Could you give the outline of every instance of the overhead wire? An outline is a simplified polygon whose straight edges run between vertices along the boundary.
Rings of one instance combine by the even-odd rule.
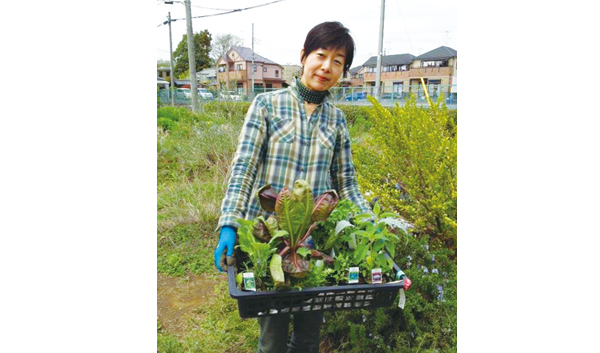
[[[414,53],[414,49],[411,42],[409,34],[407,29],[405,20],[404,20],[400,6],[398,2],[398,0],[396,0],[396,4],[397,4],[404,27],[406,32],[409,43],[410,46],[413,53]]]
[[[235,9],[230,11],[214,14],[209,15],[195,16],[191,17],[191,19],[200,18],[210,17],[224,15],[232,13],[239,12],[264,6],[270,5],[276,3],[281,2],[287,0],[277,0],[267,3],[239,9]],[[182,19],[171,19],[171,22],[178,20],[185,20],[185,18],[180,18]],[[168,20],[163,23],[158,25],[157,27],[168,23]]]

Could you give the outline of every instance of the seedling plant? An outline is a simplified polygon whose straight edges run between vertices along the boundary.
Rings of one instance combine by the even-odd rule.
[[[313,199],[308,183],[303,180],[296,180],[293,189],[285,188],[278,193],[269,184],[259,190],[258,195],[262,209],[273,215],[252,220],[239,219],[238,237],[239,239],[240,259],[249,259],[243,263],[246,272],[254,272],[258,290],[269,290],[293,287],[299,288],[343,284],[347,284],[349,267],[359,267],[361,274],[360,283],[370,283],[371,269],[380,268],[386,281],[396,280],[392,260],[400,237],[392,232],[388,231],[388,226],[397,229],[399,234],[406,236],[406,224],[394,214],[382,211],[376,203],[372,213],[357,214],[358,208],[348,200],[339,201],[336,192],[332,190],[326,192]]]

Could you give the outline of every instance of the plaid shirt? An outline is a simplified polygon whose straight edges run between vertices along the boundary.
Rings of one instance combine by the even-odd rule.
[[[343,112],[331,104],[329,93],[308,119],[304,105],[299,96],[294,79],[287,89],[258,94],[248,110],[240,136],[238,146],[232,163],[231,174],[226,194],[221,206],[221,216],[218,223],[218,228],[225,226],[238,227],[237,218],[253,219],[260,215],[266,216],[271,215],[260,207],[257,190],[268,183],[278,192],[286,186],[291,189],[296,179],[304,179],[310,184],[314,198],[327,190],[334,189],[341,198],[349,199],[364,212],[371,212],[369,206],[359,192],[351,152],[350,140]]]

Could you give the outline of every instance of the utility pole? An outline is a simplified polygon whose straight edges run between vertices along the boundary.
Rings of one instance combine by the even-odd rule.
[[[380,89],[381,73],[382,55],[384,24],[385,0],[381,0],[380,24],[379,42],[378,47],[377,69],[376,76],[376,98],[379,98],[381,94]]]
[[[252,97],[254,97],[254,93],[255,77],[255,72],[254,53],[254,24],[252,24]]]
[[[169,11],[168,15],[169,27],[170,50],[170,70],[171,84],[170,93],[172,106],[175,106],[175,83],[174,70],[173,55],[172,44],[171,23],[171,16]]]
[[[195,58],[194,39],[192,26],[191,13],[191,7],[190,0],[185,0],[186,14],[187,32],[188,48],[189,68],[191,88],[192,104],[192,111],[195,112],[197,111],[197,100],[198,94],[196,82],[196,63]]]

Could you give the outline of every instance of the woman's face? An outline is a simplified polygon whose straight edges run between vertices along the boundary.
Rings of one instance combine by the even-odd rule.
[[[343,72],[345,61],[346,50],[344,48],[332,49],[327,49],[321,48],[309,53],[302,61],[303,67],[303,73],[301,79],[302,84],[308,88],[317,91],[323,91],[327,90],[336,84]],[[301,58],[304,54],[304,48],[301,52]]]

